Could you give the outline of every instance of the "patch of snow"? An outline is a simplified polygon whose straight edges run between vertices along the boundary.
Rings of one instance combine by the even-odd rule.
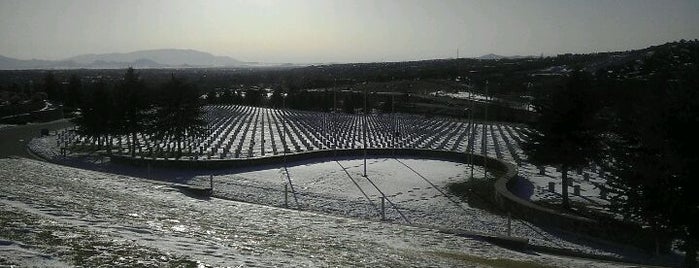
[[[286,151],[296,153],[317,150],[330,150],[334,148],[362,148],[365,142],[363,132],[365,124],[367,129],[367,146],[371,148],[414,148],[462,152],[471,150],[475,153],[497,158],[518,164],[520,175],[529,182],[516,185],[527,189],[512,189],[521,193],[520,197],[534,201],[547,200],[554,202],[561,199],[560,173],[551,167],[544,167],[547,171],[545,175],[539,175],[538,168],[526,162],[526,156],[520,146],[526,139],[528,130],[521,126],[499,123],[475,123],[471,125],[467,121],[448,118],[424,118],[415,115],[401,114],[391,114],[353,115],[285,110],[233,105],[216,105],[205,108],[211,131],[208,137],[197,139],[184,149],[185,153],[191,153],[198,159],[236,159],[279,155]],[[61,162],[81,161],[103,162],[80,153],[63,157],[61,147],[69,150],[73,146],[89,146],[93,143],[69,130],[63,130],[53,137],[33,141],[28,145],[34,152],[48,159],[55,159]],[[609,203],[602,198],[598,185],[605,182],[604,175],[594,171],[594,167],[585,170],[583,174],[589,174],[587,181],[582,175],[570,173],[573,183],[580,186],[580,195],[572,197],[574,201],[602,207]],[[155,143],[139,133],[139,153],[145,157],[163,157],[163,151],[176,146],[170,141]],[[128,154],[127,137],[113,137],[116,154]],[[556,192],[548,192],[549,182],[554,182]],[[400,135],[394,136],[397,131]]]
[[[0,267],[72,267],[73,266],[64,262],[53,256],[38,251],[31,246],[19,242],[0,238]],[[6,262],[8,265],[4,266]]]
[[[0,182],[4,187],[0,188],[0,211],[12,211],[31,214],[42,219],[38,222],[51,222],[79,232],[88,232],[92,235],[85,238],[85,242],[91,242],[92,236],[107,238],[114,243],[125,243],[149,251],[153,250],[166,253],[155,260],[141,259],[137,256],[129,256],[146,265],[160,262],[172,254],[187,256],[201,265],[218,266],[338,266],[356,265],[377,266],[425,266],[458,267],[487,265],[470,256],[488,259],[503,259],[569,267],[608,267],[616,264],[538,254],[531,254],[504,249],[476,239],[451,235],[430,229],[351,219],[230,201],[214,198],[207,200],[192,199],[163,184],[130,177],[72,168],[26,159],[0,159]],[[58,246],[46,246],[39,252],[70,263],[71,249]],[[99,254],[115,254],[120,249],[109,247],[95,250]],[[6,259],[9,251],[0,251]],[[29,229],[30,232],[39,232],[43,229]]]
[[[59,149],[74,145],[90,145],[91,142],[69,130],[64,130],[53,136],[33,140],[29,145],[34,152],[54,161],[74,166],[164,180],[208,185],[209,174],[214,174],[215,194],[231,199],[281,207],[284,203],[284,184],[291,188],[287,203],[290,207],[345,216],[374,219],[379,218],[379,197],[386,196],[386,217],[393,222],[422,224],[451,228],[456,227],[489,234],[501,234],[505,232],[505,218],[470,207],[456,198],[443,194],[446,183],[466,180],[463,164],[419,159],[370,159],[367,178],[363,177],[362,162],[356,159],[328,159],[324,162],[290,163],[289,167],[256,167],[251,170],[197,171],[182,171],[155,169],[147,174],[143,170],[109,163],[108,158],[89,154],[78,153],[62,156]],[[337,148],[361,148],[363,144],[363,126],[367,126],[367,145],[371,148],[415,148],[463,152],[471,150],[475,153],[497,158],[517,164],[520,177],[512,190],[518,196],[527,200],[559,202],[561,189],[560,173],[552,167],[544,167],[545,175],[539,175],[539,169],[528,163],[521,146],[529,134],[529,130],[523,126],[501,123],[475,123],[449,118],[425,118],[413,115],[395,114],[350,115],[273,109],[242,106],[209,106],[207,115],[212,133],[207,137],[194,141],[192,150],[200,158],[229,159],[259,157],[282,154],[284,150],[296,152]],[[570,248],[591,253],[614,254],[612,249],[598,249],[596,244],[580,243],[575,235],[557,231],[545,231],[526,222],[517,222],[513,228],[516,236],[526,237],[541,245]],[[569,172],[572,183],[580,187],[580,196],[575,196],[570,186],[571,199],[605,211],[608,201],[602,198],[598,185],[605,184],[605,174],[590,166],[580,174]],[[167,142],[155,144],[139,133],[142,154],[153,148],[157,151],[174,145]],[[126,153],[126,138],[114,137],[115,153]],[[553,183],[555,192],[548,191],[548,183]],[[476,176],[482,176],[482,170],[477,167]]]

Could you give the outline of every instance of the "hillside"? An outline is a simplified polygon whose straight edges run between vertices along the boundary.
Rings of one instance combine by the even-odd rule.
[[[242,62],[232,58],[224,56],[216,56],[209,53],[188,49],[160,49],[156,50],[147,50],[124,53],[92,54],[81,55],[65,59],[80,64],[91,64],[98,61],[111,62],[135,62],[141,60],[148,60],[158,64],[169,66],[229,66],[240,65]]]
[[[131,67],[140,68],[160,68],[183,67],[230,67],[244,65],[245,63],[226,56],[216,56],[206,52],[187,49],[159,49],[157,50],[147,50],[124,53],[90,54],[80,55],[57,61],[32,59],[33,60],[23,60],[0,56],[0,70],[37,69],[75,69],[79,68],[94,69],[111,69]]]

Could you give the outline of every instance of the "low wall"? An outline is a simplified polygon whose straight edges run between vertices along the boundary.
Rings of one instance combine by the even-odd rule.
[[[110,156],[113,162],[146,167],[144,166],[158,167],[192,169],[209,169],[240,168],[264,165],[282,164],[285,157],[287,162],[294,162],[314,159],[338,157],[363,157],[365,149],[339,149],[337,150],[320,150],[261,157],[238,159],[202,159],[196,160],[186,159],[142,158],[138,157],[134,158],[123,155],[116,155]],[[457,152],[416,149],[367,148],[366,151],[367,156],[376,157],[411,156],[446,160],[463,163],[467,161],[469,154]],[[488,165],[500,170],[507,164],[499,160],[491,158],[487,158],[480,155],[474,154],[474,160],[478,163],[483,163],[484,158]]]
[[[156,167],[192,169],[208,169],[241,168],[265,165],[275,165],[282,164],[285,157],[287,162],[296,162],[305,160],[338,157],[363,157],[365,149],[339,149],[337,150],[321,150],[262,157],[239,159],[211,159],[193,160],[187,159],[137,158],[121,155],[115,155],[111,157],[113,162],[143,167],[147,166]],[[502,207],[525,219],[541,222],[554,225],[573,226],[597,223],[589,219],[572,215],[562,214],[547,208],[541,207],[513,195],[507,188],[507,183],[517,176],[517,169],[515,165],[496,159],[473,154],[474,162],[481,163],[486,162],[487,166],[497,172],[498,178],[495,184],[495,198]],[[459,152],[418,149],[409,149],[371,148],[365,150],[368,156],[377,157],[411,156],[447,160],[462,163],[467,163],[469,154]]]
[[[587,218],[571,214],[559,212],[554,210],[537,205],[527,200],[522,199],[516,196],[510,191],[508,186],[513,180],[517,173],[509,171],[508,175],[500,177],[495,183],[495,197],[496,201],[500,206],[514,215],[529,221],[560,227],[564,227],[568,230],[572,229],[576,230],[587,229],[591,226],[598,225],[597,221]],[[514,165],[505,162],[509,169],[517,169]]]
[[[500,207],[518,217],[537,224],[559,228],[563,230],[578,233],[586,234],[590,236],[635,246],[651,251],[655,250],[656,242],[662,252],[668,252],[671,245],[671,239],[668,237],[658,237],[648,229],[643,229],[637,224],[623,222],[613,219],[603,219],[597,220],[558,211],[537,205],[527,200],[522,199],[514,195],[509,189],[516,176],[517,172],[510,171],[517,168],[514,165],[502,162],[508,166],[507,174],[499,177],[495,184],[495,198]]]

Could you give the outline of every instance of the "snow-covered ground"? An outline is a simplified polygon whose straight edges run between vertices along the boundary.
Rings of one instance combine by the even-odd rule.
[[[210,171],[146,170],[109,163],[108,158],[80,153],[62,155],[61,149],[77,145],[90,146],[91,142],[66,129],[57,135],[32,140],[29,145],[34,152],[48,159],[72,166],[184,183],[208,185],[209,176],[213,175],[215,197],[280,207],[285,207],[284,184],[288,187],[286,203],[290,208],[341,216],[375,220],[380,219],[381,196],[385,198],[385,216],[390,222],[433,228],[463,230],[491,235],[506,234],[506,218],[470,206],[458,198],[448,194],[447,183],[465,181],[467,172],[464,164],[436,160],[379,158],[368,160],[367,177],[363,177],[363,162],[358,159],[324,159],[280,166],[252,167],[248,169]],[[363,148],[363,128],[367,126],[367,146],[371,148],[413,148],[478,153],[517,164],[520,177],[512,190],[518,196],[527,200],[558,202],[561,190],[560,173],[551,167],[544,167],[545,173],[541,175],[538,167],[528,164],[520,146],[530,132],[526,127],[502,123],[472,124],[462,120],[446,118],[424,118],[416,115],[390,114],[355,115],[279,110],[241,106],[208,106],[207,114],[212,133],[203,139],[192,141],[184,150],[191,151],[198,159],[217,158],[231,159],[279,155],[284,151],[299,152],[337,148]],[[534,244],[603,255],[645,258],[638,250],[616,245],[611,245],[559,230],[543,229],[526,222],[515,220],[512,227],[513,236],[527,238]],[[605,183],[605,174],[593,168],[568,173],[574,183],[569,189],[573,200],[604,211],[608,202],[601,195],[598,185]],[[173,147],[172,143],[153,144],[146,135],[138,135],[141,141],[139,153],[149,157]],[[128,147],[125,138],[114,138],[114,144],[121,147],[114,151],[125,153]],[[482,170],[476,166],[475,178],[482,177]],[[580,195],[574,195],[574,186],[580,186]],[[553,183],[554,193],[548,190],[549,183]]]
[[[447,187],[449,183],[465,181],[466,169],[463,164],[437,160],[413,159],[376,158],[367,160],[367,176],[363,177],[363,159],[341,159],[336,161],[291,163],[287,168],[282,167],[248,171],[219,173],[213,176],[216,193],[227,197],[279,206],[284,206],[284,187],[285,183],[289,192],[288,207],[370,219],[379,219],[381,214],[381,197],[385,200],[385,217],[389,220],[406,224],[417,224],[457,228],[463,228],[465,222],[469,222],[469,229],[502,233],[504,229],[483,224],[479,210],[473,210],[456,197],[449,195]],[[208,184],[208,176],[196,176],[193,183]],[[475,172],[482,175],[482,169],[477,167]],[[506,222],[501,220],[500,226]]]
[[[541,253],[510,251],[473,238],[450,235],[432,229],[339,217],[212,198],[207,200],[193,199],[162,183],[131,177],[84,170],[26,159],[0,159],[0,244],[0,266],[55,266],[78,265],[83,267],[110,266],[227,266],[231,267],[274,266],[298,266],[317,267],[340,266],[379,267],[478,267],[493,266],[510,267],[533,266],[589,267],[609,267],[617,264],[553,256]],[[225,190],[236,186],[221,187],[222,182],[255,177],[254,172],[230,176],[216,176],[216,189]],[[330,187],[307,177],[308,181],[292,180],[297,190]],[[432,163],[446,168],[441,175],[424,172],[423,176],[452,175],[448,163]],[[339,161],[350,168],[349,174],[356,174],[356,160]],[[395,201],[401,200],[387,185],[379,183]],[[417,185],[419,197],[429,188]],[[409,186],[417,182],[403,181],[396,185]],[[319,163],[318,170],[322,171],[327,163]],[[293,166],[288,173],[302,172]],[[399,171],[396,175],[409,175],[409,172]],[[349,199],[357,195],[343,192]],[[306,204],[306,200],[299,198],[299,204]],[[409,206],[406,198],[400,205]],[[279,187],[280,181],[270,181]]]
[[[530,104],[520,102],[510,101],[505,100],[497,97],[492,96],[488,96],[473,92],[464,91],[450,92],[444,92],[440,90],[428,93],[432,96],[443,97],[449,97],[453,99],[473,100],[477,102],[491,102],[493,101],[501,103],[509,103],[511,108],[529,111],[534,111],[534,106]]]
[[[489,235],[507,235],[507,217],[469,206],[467,202],[451,194],[447,187],[450,183],[466,181],[470,174],[469,167],[465,164],[439,160],[404,158],[367,158],[367,177],[363,176],[364,170],[363,159],[342,158],[337,160],[324,159],[313,162],[289,163],[286,168],[282,166],[275,167],[271,166],[248,170],[226,170],[208,174],[188,174],[190,184],[208,185],[210,176],[213,176],[214,194],[221,197],[255,203],[313,211],[336,215],[376,220],[381,218],[380,198],[385,197],[385,216],[387,220],[402,224],[450,230],[474,232]],[[645,254],[633,248],[600,241],[561,230],[542,228],[528,222],[514,219],[511,226],[513,236],[529,239],[530,243],[544,246],[569,249],[580,252],[619,257],[645,258]],[[482,168],[475,166],[475,178],[482,177]],[[287,187],[287,203],[285,204],[285,183]]]
[[[364,126],[367,130],[367,147],[372,148],[415,148],[461,152],[470,151],[514,163],[519,166],[519,174],[523,179],[516,186],[515,192],[522,198],[535,201],[542,200],[559,203],[561,190],[560,172],[551,167],[545,167],[546,173],[540,176],[538,168],[527,163],[526,157],[520,146],[530,131],[526,127],[504,123],[474,123],[452,118],[426,118],[417,115],[403,114],[381,114],[361,115],[339,114],[277,109],[232,105],[206,106],[210,132],[207,137],[190,141],[183,150],[197,159],[230,159],[260,157],[282,154],[285,150],[289,152],[300,152],[338,148],[363,148]],[[602,208],[609,203],[600,196],[599,185],[605,183],[604,174],[591,167],[580,174],[569,172],[574,185],[569,188],[573,201]],[[61,151],[58,147],[73,148],[77,145],[88,145],[93,143],[68,130],[63,130],[51,141],[43,141],[40,146],[32,146],[37,150],[47,152],[52,159]],[[176,147],[172,142],[153,143],[146,135],[139,135],[139,145],[137,153],[146,157],[165,157],[167,151]],[[125,137],[115,137],[114,144],[119,147],[116,152],[127,153],[128,144]],[[580,187],[580,195],[573,195],[575,184]],[[548,190],[548,183],[554,183],[554,193]],[[46,149],[47,144],[57,148]]]
[[[222,198],[272,206],[319,212],[339,216],[373,220],[381,219],[381,197],[385,197],[384,210],[386,219],[395,223],[461,232],[463,231],[491,235],[507,235],[507,217],[495,214],[469,206],[466,202],[450,194],[448,188],[449,183],[466,181],[470,174],[470,168],[465,164],[439,160],[400,158],[367,158],[367,177],[363,177],[364,170],[363,159],[343,158],[288,163],[286,168],[282,165],[210,171],[202,170],[141,169],[109,163],[107,158],[64,158],[54,158],[66,164],[87,168],[196,185],[209,186],[209,179],[213,178],[214,196]],[[619,245],[615,245],[560,230],[538,227],[530,223],[515,219],[511,226],[513,236],[529,239],[532,244],[573,250],[580,252],[619,257],[645,258],[645,254],[635,249]],[[474,166],[475,178],[482,178],[482,167]],[[32,141],[38,143],[46,138]],[[56,143],[47,142],[46,147]]]
[[[465,91],[449,92],[438,91],[434,91],[429,93],[429,95],[434,96],[445,96],[453,98],[462,99],[481,101],[485,102],[489,101],[494,98],[491,96],[486,96],[478,93]]]

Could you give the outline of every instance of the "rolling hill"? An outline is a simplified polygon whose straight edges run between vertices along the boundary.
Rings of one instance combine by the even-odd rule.
[[[126,67],[149,68],[188,67],[232,67],[246,65],[246,63],[226,56],[216,56],[209,53],[188,49],[159,49],[155,50],[145,50],[126,53],[88,54],[75,56],[62,60],[55,61],[34,59],[30,60],[23,60],[0,56],[0,69],[4,70],[21,69],[74,69],[78,68],[99,69],[126,68]]]

